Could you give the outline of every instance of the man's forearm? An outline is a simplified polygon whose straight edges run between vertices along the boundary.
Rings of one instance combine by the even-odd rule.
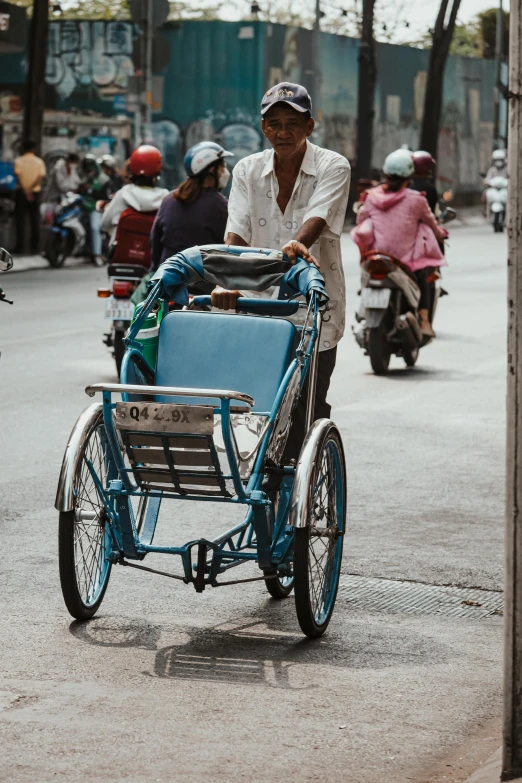
[[[309,248],[319,239],[326,225],[326,221],[324,219],[317,217],[312,217],[306,221],[297,232],[294,239]]]
[[[225,240],[225,244],[233,246],[243,246],[247,247],[248,243],[239,235],[231,232],[227,234]]]

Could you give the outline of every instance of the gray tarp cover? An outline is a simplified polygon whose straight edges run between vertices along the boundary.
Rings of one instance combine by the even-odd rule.
[[[307,296],[312,288],[320,292],[325,302],[328,298],[324,288],[324,280],[320,272],[315,266],[303,261],[293,264],[283,257],[282,253],[275,251],[269,255],[253,248],[231,248],[227,251],[209,246],[199,247],[195,246],[166,260],[153,275],[150,285],[160,281],[166,294],[180,304],[188,304],[188,284],[205,281],[232,290],[244,290],[263,291],[275,286],[280,285],[279,299],[287,299],[300,295]]]

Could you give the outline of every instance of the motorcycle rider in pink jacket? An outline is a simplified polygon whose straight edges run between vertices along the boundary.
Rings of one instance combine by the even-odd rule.
[[[369,250],[377,250],[395,257],[407,265],[415,276],[421,292],[418,311],[423,333],[431,337],[436,336],[429,321],[431,287],[427,280],[429,268],[448,265],[437,242],[448,236],[446,229],[438,225],[424,195],[408,188],[414,169],[412,154],[407,150],[401,149],[389,154],[384,165],[385,183],[368,191],[365,201],[357,216],[357,226],[350,234],[363,253]]]

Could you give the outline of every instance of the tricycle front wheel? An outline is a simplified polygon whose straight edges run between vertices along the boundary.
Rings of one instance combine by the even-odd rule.
[[[305,501],[296,505],[294,552],[294,589],[297,618],[303,633],[312,638],[317,638],[324,633],[330,621],[334,608],[338,587],[342,556],[346,508],[346,474],[343,448],[340,435],[333,422],[325,419],[316,422],[311,429],[303,447],[297,468],[295,491],[304,491]]]
[[[74,478],[74,505],[72,510],[59,512],[59,571],[63,597],[69,613],[78,620],[89,620],[98,609],[102,601],[109,581],[111,566],[108,557],[111,548],[107,517],[102,499],[93,475],[95,473],[102,487],[106,487],[109,470],[109,451],[101,411],[99,416],[90,426],[81,449]]]

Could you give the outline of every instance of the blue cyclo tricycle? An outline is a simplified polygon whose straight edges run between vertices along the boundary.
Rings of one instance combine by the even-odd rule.
[[[64,600],[71,616],[83,621],[93,616],[102,602],[113,565],[120,564],[168,576],[194,585],[196,590],[263,579],[271,596],[280,600],[294,591],[297,616],[302,632],[314,638],[325,632],[334,608],[341,566],[346,507],[346,471],[341,437],[335,424],[329,419],[312,420],[316,370],[322,315],[328,300],[319,270],[301,259],[294,266],[278,251],[218,245],[192,248],[166,261],[153,278],[151,291],[129,331],[120,384],[94,384],[85,390],[91,396],[100,391],[104,401],[90,405],[80,416],[69,439],[62,466],[56,502],[59,518],[59,567]],[[247,508],[245,520],[215,538],[192,540],[181,546],[155,546],[153,542],[162,503],[169,499],[243,504]],[[279,299],[240,298],[233,314],[209,311],[210,297],[196,297],[189,303],[187,285],[202,281],[261,292],[279,284]],[[307,391],[306,435],[298,460],[283,457],[295,408],[302,390]],[[140,330],[151,313],[162,311],[155,367],[143,355]],[[140,564],[149,552],[180,556],[182,574],[159,571]],[[251,561],[256,562],[262,574],[233,580],[225,578],[228,571]],[[298,325],[286,319],[295,314]]]

